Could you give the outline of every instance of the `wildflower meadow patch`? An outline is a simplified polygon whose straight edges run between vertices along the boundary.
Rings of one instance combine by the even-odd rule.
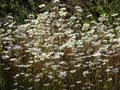
[[[25,19],[24,24],[16,25],[16,22],[9,18],[13,16],[8,16],[8,21],[4,25],[5,27],[0,29],[0,62],[1,66],[0,71],[0,82],[1,90],[60,90],[119,90],[120,84],[120,20],[119,13],[112,13],[108,16],[106,13],[100,14],[96,21],[93,14],[89,12],[85,17],[84,9],[77,5],[73,6],[76,12],[71,14],[66,5],[61,3],[60,0],[54,0],[53,4],[54,4],[51,10],[47,10],[44,12],[37,15],[37,19],[33,17],[35,16],[31,14],[28,19]],[[38,7],[44,8],[46,4],[43,4]]]

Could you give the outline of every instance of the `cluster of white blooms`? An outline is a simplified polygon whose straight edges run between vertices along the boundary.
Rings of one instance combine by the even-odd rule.
[[[68,11],[67,13],[65,6],[64,8],[61,8],[59,12],[59,13],[62,18],[63,15],[63,17],[67,15]]]
[[[17,87],[18,86],[23,88],[25,81],[29,81],[29,84],[34,83],[40,87],[42,87],[37,83],[42,83],[44,87],[49,87],[52,83],[64,85],[60,87],[75,87],[76,84],[89,85],[93,86],[92,81],[86,83],[86,82],[91,74],[95,75],[100,74],[99,76],[103,75],[101,72],[107,72],[107,76],[109,72],[118,73],[120,68],[115,67],[120,65],[120,63],[118,63],[113,67],[107,66],[112,59],[112,58],[117,60],[119,59],[120,37],[120,27],[118,21],[113,23],[116,27],[114,28],[110,23],[107,23],[108,19],[108,17],[105,13],[98,18],[98,22],[96,21],[82,22],[82,18],[81,16],[83,11],[80,6],[75,6],[75,8],[79,14],[74,14],[68,17],[67,16],[69,13],[66,8],[65,5],[59,4],[60,0],[52,0],[55,5],[50,11],[46,11],[43,13],[38,14],[36,20],[33,14],[29,15],[30,19],[28,23],[16,26],[13,31],[11,29],[16,22],[12,22],[7,30],[0,29],[0,49],[0,53],[2,61],[2,65],[5,66],[4,71],[11,70],[11,68],[15,67],[15,72],[13,76],[14,81],[13,85]],[[112,78],[109,78],[105,81],[111,82]],[[46,6],[43,4],[38,7],[43,8]],[[117,17],[117,13],[110,16],[113,17]],[[86,17],[91,18],[92,16],[91,14]],[[33,89],[33,87],[29,86],[28,89]],[[67,80],[68,77],[70,79],[68,84]],[[101,67],[106,67],[104,71]],[[17,81],[21,78],[25,80]],[[8,62],[6,66],[4,62]],[[98,82],[102,82],[99,79]],[[95,76],[96,79],[98,76]]]
[[[44,8],[45,6],[45,4],[41,4],[40,6],[39,4],[39,8]]]
[[[59,0],[53,0],[53,3],[57,3],[61,1]]]

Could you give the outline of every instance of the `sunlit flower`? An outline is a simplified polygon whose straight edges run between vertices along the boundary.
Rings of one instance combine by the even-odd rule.
[[[82,65],[80,64],[76,64],[78,65],[74,65],[74,67],[78,68]]]
[[[58,67],[61,67],[58,65],[53,65],[51,66],[53,70],[58,70]]]
[[[94,53],[93,56],[96,57],[101,56],[101,52],[97,51],[99,52]]]
[[[22,68],[26,68],[32,66],[30,65],[26,65],[20,64],[22,65],[16,65],[17,67]]]
[[[70,85],[70,87],[75,87],[75,85]]]
[[[34,87],[29,87],[28,90],[32,90],[33,88]]]
[[[7,55],[2,55],[2,59],[6,59],[11,58]]]
[[[89,74],[89,71],[84,71],[83,73],[84,77],[88,74]]]
[[[75,70],[71,70],[70,73],[75,73],[77,71]]]
[[[36,76],[36,78],[42,78],[43,77],[43,73],[38,73]]]
[[[17,75],[13,76],[13,78],[16,78],[20,76],[19,74],[15,74]]]
[[[85,23],[84,22],[82,29],[84,31],[88,30],[88,29],[90,25],[91,24]]]
[[[104,71],[108,72],[110,71],[110,70],[109,68]]]
[[[45,6],[45,4],[41,4],[40,6],[39,4],[39,8],[44,8]]]
[[[59,71],[58,77],[62,79],[63,79],[67,76],[67,72],[65,71],[61,71],[60,73]]]
[[[113,17],[118,16],[118,13],[116,13],[114,14],[110,15]]]
[[[59,0],[53,0],[53,3],[57,3],[61,1]]]
[[[59,64],[64,65],[68,64],[64,61],[60,61],[62,62],[59,62]]]
[[[81,7],[79,6],[75,6],[76,10],[80,12],[82,12],[83,11]]]
[[[41,80],[39,79],[34,79],[34,82],[39,82]]]
[[[60,16],[66,16],[67,14],[67,12],[63,11],[59,11]]]
[[[23,76],[28,77],[32,75],[29,73],[27,73]]]
[[[112,81],[112,78],[110,78],[107,80],[108,82]]]
[[[15,85],[15,86],[19,84],[17,83],[12,84]]]
[[[7,68],[4,68],[4,70],[8,70],[12,68],[9,67],[5,67]]]
[[[77,84],[81,83],[81,81],[76,81]]]
[[[48,75],[49,80],[50,79],[53,79],[54,77],[50,75]]]
[[[11,58],[10,61],[16,61],[16,58]]]
[[[44,83],[45,88],[46,87],[50,85],[49,83]]]

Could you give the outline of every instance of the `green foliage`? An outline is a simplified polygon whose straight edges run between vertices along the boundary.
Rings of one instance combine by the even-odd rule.
[[[6,17],[6,15],[11,14],[16,20],[17,21],[22,22],[26,17],[27,19],[28,14],[35,14],[35,15],[41,12],[40,11],[40,10],[38,6],[41,4],[46,3],[44,4],[48,4],[48,2],[51,3],[50,1],[52,0],[44,0],[46,1],[42,0],[0,0],[0,17]],[[100,14],[104,14],[106,13],[109,14],[117,12],[120,12],[120,10],[117,8],[120,8],[119,1],[120,0],[92,0],[94,1],[86,0],[72,0],[66,1],[68,0],[63,0],[60,2],[65,3],[69,3],[71,7],[75,6],[76,5],[81,6],[84,10],[85,13],[89,13],[88,12],[92,13],[94,18],[96,18],[96,21],[98,16],[99,18]],[[47,10],[49,8],[49,4],[47,8],[46,6]]]
[[[39,10],[38,6],[42,3],[44,2],[42,1],[46,2],[43,0],[0,0],[0,17],[6,17],[6,15],[10,14],[15,17],[16,20],[20,22],[24,20],[24,17],[25,19],[28,15],[29,14],[36,14],[40,11]]]
[[[113,13],[117,13],[115,12],[119,13],[120,12],[119,7],[120,9],[120,4],[119,0],[93,0],[93,2],[88,1],[87,3],[83,1],[81,1],[85,4],[84,5],[85,8],[84,8],[86,12],[88,12],[92,13],[95,18],[97,19],[101,14],[105,14],[109,15]]]
[[[38,14],[39,11],[37,7],[40,4],[36,2],[45,3],[43,0],[39,1],[40,0],[23,0],[19,1],[11,0],[10,1],[4,0],[0,0],[2,11],[1,17],[10,13],[15,16],[13,17],[9,15],[0,23],[0,62],[1,66],[0,71],[0,82],[1,90],[8,90],[8,88],[16,90],[64,90],[62,89],[72,90],[119,90],[120,84],[120,72],[119,68],[120,64],[120,31],[120,26],[119,5],[118,0],[114,0],[110,2],[103,0],[105,2],[100,2],[99,0],[95,0],[92,2],[85,0],[70,0],[69,4],[64,1],[60,2],[66,4],[59,4],[59,0],[52,4],[54,5],[49,4]],[[22,20],[21,21],[31,13],[31,17],[24,20],[27,22],[18,25],[13,19]],[[36,13],[37,17],[35,18],[31,18],[34,17],[32,14]]]

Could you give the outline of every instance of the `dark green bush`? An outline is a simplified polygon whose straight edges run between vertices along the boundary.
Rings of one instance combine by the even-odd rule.
[[[23,19],[27,17],[29,13],[30,14],[37,14],[39,12],[39,8],[38,7],[41,3],[45,3],[46,2],[43,0],[0,0],[0,16],[1,18],[5,17],[9,14],[10,14],[15,17],[16,20],[20,22],[24,20]],[[48,2],[50,0],[45,1]]]

